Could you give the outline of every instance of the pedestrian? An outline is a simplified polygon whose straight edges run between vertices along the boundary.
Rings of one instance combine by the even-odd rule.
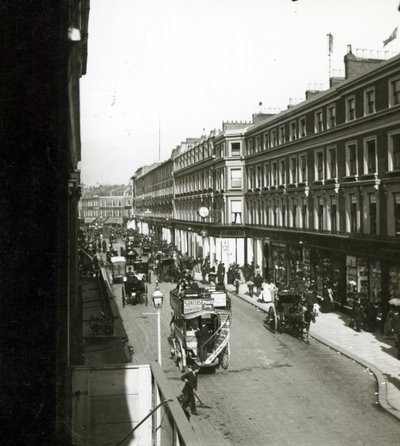
[[[387,338],[391,338],[393,335],[392,329],[392,325],[393,317],[395,313],[395,309],[392,307],[391,307],[388,312],[385,319],[384,326],[384,337]]]
[[[262,282],[261,291],[261,301],[265,303],[270,303],[274,302],[275,296],[277,290],[275,286],[268,277],[266,279],[263,284]]]
[[[234,280],[235,290],[236,288],[236,292],[238,295],[239,291],[240,281],[238,277],[237,276]]]
[[[205,361],[207,354],[207,348],[206,344],[209,338],[209,330],[206,324],[202,322],[201,328],[199,328],[196,332],[197,344],[197,348],[200,361],[203,362]]]
[[[185,384],[182,390],[182,407],[184,411],[187,411],[187,408],[190,407],[190,410],[193,415],[200,415],[197,411],[195,397],[194,393],[197,389],[197,385],[198,383],[197,378],[197,374],[199,370],[197,364],[187,365],[187,371],[181,376],[181,380],[186,383]]]
[[[256,293],[258,297],[260,294],[263,281],[263,279],[260,273],[258,273],[254,279],[254,284],[256,289]]]
[[[250,297],[253,297],[254,283],[252,275],[247,283],[248,289],[248,293]]]

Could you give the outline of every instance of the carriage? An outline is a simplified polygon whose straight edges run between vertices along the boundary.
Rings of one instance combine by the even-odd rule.
[[[264,323],[265,326],[273,333],[277,332],[284,333],[288,333],[296,337],[303,339],[304,334],[307,336],[306,340],[308,341],[308,333],[310,322],[315,320],[315,316],[312,309],[308,308],[302,297],[301,293],[291,290],[278,291],[276,300],[270,303]]]
[[[230,299],[225,291],[212,291],[205,288],[191,289],[179,292],[175,289],[170,291],[170,303],[172,316],[171,321],[171,333],[169,340],[171,347],[171,355],[180,370],[184,372],[186,365],[195,363],[201,368],[215,369],[221,366],[227,370],[229,363],[230,349],[229,345],[231,317]]]
[[[148,300],[147,287],[144,281],[134,273],[128,272],[124,280],[122,291],[122,295],[123,305],[128,304],[135,305],[139,303],[145,303],[147,306]]]
[[[110,258],[111,270],[111,274],[112,282],[114,283],[123,282],[126,274],[126,261],[125,257],[121,256],[113,256]]]
[[[165,282],[174,282],[176,278],[176,271],[175,260],[172,258],[164,258],[159,262],[160,276],[161,280]]]

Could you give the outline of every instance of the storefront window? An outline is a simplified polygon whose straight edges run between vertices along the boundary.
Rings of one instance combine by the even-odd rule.
[[[347,294],[346,305],[352,305],[353,302],[356,296],[357,290],[357,258],[353,256],[347,256],[346,261],[346,280]]]
[[[302,251],[300,247],[294,246],[289,246],[288,269],[289,267],[289,286],[295,288],[298,284],[303,278],[303,272]]]
[[[280,284],[287,285],[286,268],[286,255],[285,251],[286,249],[285,245],[281,245],[273,244],[272,247],[272,256],[274,272],[274,281],[276,285]]]
[[[392,297],[399,297],[400,299],[400,265],[392,265],[389,269],[389,282],[388,286],[389,290],[389,295]]]

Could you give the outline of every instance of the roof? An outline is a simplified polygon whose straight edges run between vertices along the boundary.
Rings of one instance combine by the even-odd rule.
[[[111,257],[110,261],[112,262],[110,263],[126,262],[126,260],[124,256],[115,256]]]

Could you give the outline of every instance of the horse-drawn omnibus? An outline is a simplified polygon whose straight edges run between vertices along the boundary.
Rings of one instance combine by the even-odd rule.
[[[230,349],[229,344],[231,320],[231,300],[225,291],[212,291],[205,288],[189,289],[180,292],[176,289],[170,291],[170,303],[172,315],[171,324],[171,334],[169,338],[171,346],[171,355],[182,372],[188,363],[195,363],[201,368],[217,368],[221,366],[227,370],[229,363]]]
[[[112,282],[116,283],[119,282],[123,282],[126,275],[126,261],[125,257],[121,256],[113,256],[110,258],[111,268],[111,272]]]

